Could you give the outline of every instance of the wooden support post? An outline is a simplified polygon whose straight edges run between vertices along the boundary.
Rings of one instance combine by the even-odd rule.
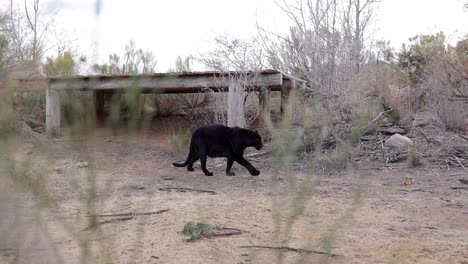
[[[228,119],[228,126],[231,127],[237,126],[240,127],[245,127],[244,106],[243,107],[244,93],[244,88],[242,84],[237,80],[234,79],[230,81],[228,95],[228,113],[227,111]]]
[[[104,111],[105,95],[105,91],[101,90],[95,90],[93,96],[94,94],[94,104],[97,124],[100,125],[102,125],[103,124],[105,120]]]
[[[281,89],[281,114],[283,118],[288,118],[288,120],[291,120],[292,116],[292,109],[291,94],[292,86],[282,86]]]
[[[271,121],[270,108],[270,89],[266,87],[263,87],[259,96],[259,101],[261,113],[262,118],[264,122],[268,123]]]
[[[60,104],[60,98],[57,90],[47,87],[46,92],[46,133],[51,136],[56,137],[60,136],[60,117],[61,113]]]

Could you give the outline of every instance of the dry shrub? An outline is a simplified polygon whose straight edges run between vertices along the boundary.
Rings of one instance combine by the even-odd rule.
[[[41,91],[39,92],[21,92],[17,93],[14,99],[14,107],[21,117],[45,124],[45,105],[46,107],[45,98],[45,91]]]
[[[196,115],[199,110],[205,106],[209,99],[208,94],[204,93],[196,93],[192,94],[160,94],[156,95],[152,94],[146,95],[141,95],[140,102],[142,109],[143,114],[147,114],[151,115],[155,117],[165,117],[169,116],[173,114],[180,114],[186,116],[190,118]]]
[[[390,64],[379,64],[369,66],[360,76],[360,87],[370,95],[380,100],[382,110],[390,109],[394,110],[392,118],[393,119],[403,125],[409,125],[414,115],[423,104],[425,92],[422,86],[415,85],[411,86],[408,82],[407,78],[401,70]]]
[[[421,145],[413,144],[409,147],[408,152],[408,156],[407,161],[408,167],[413,168],[420,167],[424,166],[424,160],[423,155],[421,152]]]
[[[445,125],[447,129],[459,132],[468,130],[466,125],[468,96],[468,37],[466,39],[459,41],[455,48],[449,48],[447,54],[441,59],[431,64],[428,68],[428,72],[425,77],[424,84],[430,92],[431,107]]]
[[[190,143],[191,138],[191,134],[190,130],[186,129],[179,129],[177,133],[172,135],[170,142],[171,149],[175,152],[181,155],[186,151]]]
[[[452,101],[446,97],[442,97],[434,103],[434,107],[437,114],[440,119],[447,129],[457,132],[463,131],[467,129],[466,124],[465,116],[466,114],[465,103],[461,101]]]

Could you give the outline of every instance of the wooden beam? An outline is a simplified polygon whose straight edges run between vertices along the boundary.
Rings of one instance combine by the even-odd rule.
[[[292,115],[292,107],[291,96],[291,92],[295,89],[294,82],[292,82],[290,86],[283,85],[282,89],[281,90],[281,114],[283,118],[287,118],[291,121]]]
[[[229,83],[232,78],[223,76],[219,77],[207,75],[175,75],[169,74],[167,75],[149,75],[129,77],[114,76],[90,78],[56,78],[50,79],[50,87],[54,89],[96,90],[127,89],[137,88],[138,89],[153,89],[162,93],[175,93],[181,90],[185,90],[185,92],[198,92],[208,88],[212,88],[229,87]],[[283,77],[282,73],[260,73],[252,77],[246,79],[245,87],[252,87],[271,86],[280,87],[283,83]]]
[[[295,79],[285,79],[283,80],[283,84],[282,86],[290,87],[296,91],[297,93],[301,93],[305,92],[306,82],[303,80],[298,79],[294,78]],[[280,88],[279,86],[278,91],[281,91],[281,87]]]
[[[270,89],[269,89],[265,87],[265,88],[262,89],[260,94],[259,97],[260,110],[263,121],[267,123],[270,123],[271,119],[270,108],[270,97],[271,99],[270,93],[271,95]]]
[[[97,90],[93,92],[94,100],[94,104],[96,116],[96,120],[98,125],[100,125],[104,124],[105,119],[104,110],[105,99],[105,95],[104,91]]]
[[[243,103],[244,99],[244,94],[245,92],[242,84],[235,80],[231,80],[228,93],[228,112],[227,110],[228,120],[227,125],[230,127],[245,127],[244,107]]]
[[[60,104],[60,97],[58,91],[51,89],[49,86],[46,90],[46,133],[51,136],[56,137],[60,136],[60,117],[61,113]]]

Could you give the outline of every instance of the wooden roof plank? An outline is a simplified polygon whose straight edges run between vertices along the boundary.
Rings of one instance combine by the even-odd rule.
[[[54,89],[98,90],[123,89],[133,88],[146,89],[193,89],[197,90],[205,88],[228,87],[230,80],[228,77],[218,77],[206,75],[197,76],[185,75],[181,76],[177,75],[165,75],[161,76],[137,76],[129,78],[121,78],[116,76],[115,78],[102,78],[66,79],[50,79],[50,87]],[[260,87],[265,86],[281,86],[283,82],[283,77],[281,73],[269,73],[267,74],[259,74],[252,77],[248,77],[246,81],[247,86],[256,86]]]

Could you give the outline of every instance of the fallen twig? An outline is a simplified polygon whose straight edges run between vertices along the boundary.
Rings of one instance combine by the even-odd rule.
[[[212,235],[213,237],[230,236],[235,235],[239,235],[246,232],[246,231],[241,230],[234,228],[220,228],[219,231],[225,231],[227,232],[219,233],[213,233]]]
[[[109,214],[91,215],[87,215],[87,217],[118,217],[113,219],[98,222],[83,229],[80,231],[85,231],[93,228],[99,225],[103,225],[105,224],[119,222],[131,220],[136,216],[149,215],[158,214],[169,211],[169,209],[159,210],[161,211],[149,212],[135,213],[131,212],[129,213],[113,214]]]
[[[453,156],[461,166],[464,170],[468,172],[468,171],[458,158],[455,156]]]
[[[270,246],[256,245],[253,245],[249,246],[240,246],[240,248],[255,248],[266,249],[285,250],[295,252],[302,254],[302,253],[311,254],[318,254],[327,255],[333,257],[342,256],[342,255],[326,252],[325,251],[313,250],[297,248],[293,248],[284,246],[276,247]]]
[[[69,243],[73,241],[71,240],[67,240],[63,241],[60,241],[54,242],[54,244],[59,245]]]
[[[128,216],[130,217],[122,217],[109,220],[105,220],[105,221],[98,222],[87,227],[81,230],[81,231],[85,231],[96,227],[97,226],[106,224],[111,223],[126,221],[133,219],[133,216]]]
[[[104,214],[90,215],[85,216],[87,217],[123,217],[132,216],[149,215],[158,214],[169,211],[169,209],[163,209],[163,210],[151,212],[146,212],[134,213],[134,212],[115,214]]]
[[[363,131],[362,131],[360,136],[367,134],[367,132],[371,130],[374,126],[374,124],[378,121],[379,121],[382,116],[386,116],[389,113],[393,111],[393,109],[389,109],[389,110],[384,111],[380,113],[374,118],[365,126]]]
[[[420,188],[416,188],[418,189],[400,189],[400,191],[409,192],[423,192],[431,193],[435,192],[431,190],[427,190]]]
[[[216,195],[217,194],[215,191],[207,190],[194,189],[190,188],[176,187],[168,187],[166,188],[160,188],[157,190],[162,191],[170,191],[168,192],[175,190],[173,191],[182,192],[194,192],[207,193],[212,195]]]
[[[462,186],[463,187],[458,186],[456,187],[451,187],[452,190],[468,190],[468,187]]]

